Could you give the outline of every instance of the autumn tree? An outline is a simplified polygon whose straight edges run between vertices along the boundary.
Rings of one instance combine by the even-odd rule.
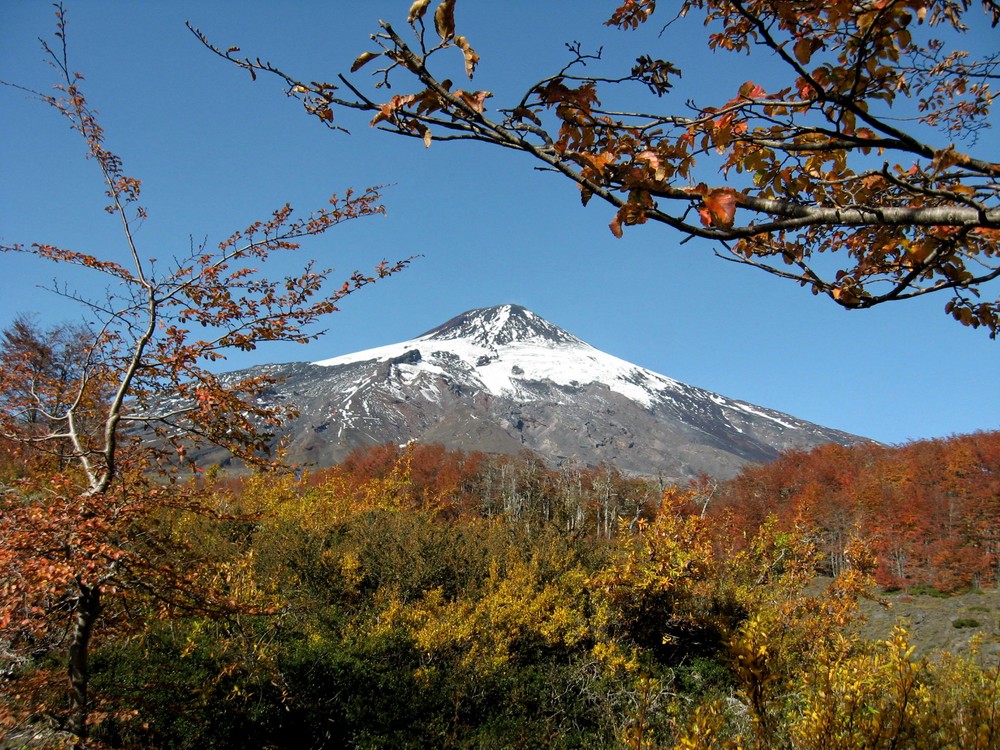
[[[85,360],[84,345],[91,331],[84,325],[64,323],[42,328],[34,317],[21,313],[0,335],[0,370],[8,381],[7,387],[0,391],[0,398],[4,399],[3,412],[14,411],[22,429],[42,430],[53,428],[48,416],[61,410],[72,395],[69,385],[79,379],[81,363]],[[16,443],[9,446],[24,470],[36,458],[51,467],[64,467],[67,445],[66,441],[51,441],[29,456]]]
[[[149,520],[182,511],[199,511],[198,498],[175,475],[192,442],[221,445],[249,465],[271,468],[270,433],[290,408],[259,401],[273,380],[263,375],[220,376],[208,368],[234,350],[249,350],[266,341],[308,342],[319,335],[316,325],[350,294],[403,268],[408,261],[381,264],[371,273],[356,272],[339,286],[328,284],[332,271],[310,261],[296,274],[273,280],[262,269],[272,255],[293,253],[303,238],[319,236],[345,221],[382,213],[378,189],[332,197],[326,207],[299,217],[288,204],[210,248],[207,244],[180,253],[142,248],[133,229],[147,213],[140,205],[141,183],[125,171],[122,159],[105,145],[105,133],[81,90],[82,77],[68,65],[65,9],[57,5],[56,44],[42,46],[60,79],[52,95],[20,87],[61,114],[83,141],[104,182],[109,212],[121,226],[121,252],[103,257],[42,243],[2,245],[0,250],[85,270],[110,291],[98,297],[52,288],[83,306],[86,325],[45,330],[22,316],[5,331],[0,342],[0,433],[12,444],[59,456],[59,463],[11,482],[0,494],[0,652],[6,674],[26,666],[37,653],[64,648],[70,687],[70,706],[65,728],[82,743],[88,733],[89,644],[102,615],[127,597],[144,597],[155,613],[193,607],[220,611],[240,605],[225,588],[198,590],[197,553]],[[0,727],[9,728],[13,718],[0,709]]]
[[[769,465],[745,467],[738,476],[720,486],[717,500],[710,512],[727,522],[722,538],[752,534],[774,515],[785,529],[803,525],[810,528],[824,557],[819,570],[837,576],[849,566],[849,542],[859,534],[868,539],[878,559],[877,581],[886,587],[931,586],[944,592],[997,580],[996,528],[1000,509],[999,432],[988,432],[890,447],[864,443],[847,447],[829,444],[807,451],[790,451]]]
[[[625,30],[659,22],[689,45],[698,34],[720,58],[711,75],[728,75],[720,100],[676,101],[671,92],[682,72],[678,61],[640,53],[631,64],[599,75],[601,53],[573,43],[565,66],[538,79],[520,97],[490,109],[488,88],[458,87],[452,80],[472,79],[481,59],[456,23],[456,0],[415,0],[406,18],[409,34],[384,21],[350,71],[374,67],[375,92],[342,73],[333,81],[295,76],[268,62],[241,55],[238,47],[211,49],[251,73],[274,73],[311,114],[336,131],[344,129],[334,111],[345,108],[372,113],[371,126],[424,141],[474,140],[529,154],[541,168],[559,173],[578,185],[584,205],[596,197],[614,209],[610,230],[620,238],[625,226],[658,221],[685,236],[713,241],[718,255],[802,285],[851,310],[938,292],[949,298],[944,309],[963,324],[987,329],[993,338],[1000,330],[1000,300],[980,299],[986,284],[999,276],[1000,166],[981,134],[992,125],[992,89],[1000,63],[992,49],[981,58],[962,50],[967,30],[1000,21],[997,0],[810,0],[801,3],[752,0],[690,0],[660,8],[654,0],[619,0],[606,24]],[[765,58],[778,69],[766,86],[743,77],[745,55]]]

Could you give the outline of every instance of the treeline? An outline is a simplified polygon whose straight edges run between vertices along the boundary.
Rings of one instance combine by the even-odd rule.
[[[735,479],[719,483],[706,477],[690,485],[691,512],[712,516],[722,537],[751,537],[774,516],[779,528],[810,533],[823,555],[816,572],[834,577],[849,567],[848,550],[853,540],[862,540],[868,552],[876,557],[875,579],[885,588],[930,588],[944,593],[970,587],[1000,585],[1000,432],[986,432],[891,447],[867,442],[847,447],[830,443],[810,451],[790,451],[771,464],[746,466]],[[634,531],[637,521],[652,518],[668,485],[663,479],[628,477],[612,467],[550,469],[530,452],[515,457],[447,451],[438,445],[384,446],[356,450],[343,464],[314,475],[314,484],[335,480],[356,491],[375,481],[384,484],[405,469],[406,481],[397,487],[401,505],[413,509],[433,509],[445,515],[501,516],[533,526],[551,525],[573,534],[606,539]]]
[[[470,515],[488,518],[500,516],[531,528],[551,525],[569,534],[610,539],[619,534],[621,521],[633,529],[637,520],[652,517],[659,506],[663,492],[669,485],[666,481],[627,476],[612,466],[548,468],[537,455],[527,451],[515,456],[445,450],[441,445],[410,444],[406,446],[385,445],[358,449],[339,465],[313,474],[309,480],[313,484],[339,483],[348,491],[356,493],[374,485],[385,488],[393,483],[401,505],[410,509],[433,510],[447,517]]]

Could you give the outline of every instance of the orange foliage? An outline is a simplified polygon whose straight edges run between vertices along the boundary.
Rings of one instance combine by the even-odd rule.
[[[723,487],[716,506],[736,532],[757,529],[771,513],[786,525],[808,525],[819,533],[827,573],[837,574],[847,566],[845,551],[851,538],[864,537],[877,557],[877,581],[891,587],[926,585],[945,591],[1000,581],[1000,431],[917,442],[898,447],[864,444],[847,447],[829,444],[808,452],[791,452],[772,464],[747,469]]]
[[[456,28],[455,0],[442,0],[434,14],[436,37],[422,19],[428,4],[422,0],[411,6],[405,33],[383,20],[350,72],[366,67],[372,78],[370,90],[343,75],[334,83],[294,77],[256,56],[238,57],[239,48],[218,48],[192,27],[205,45],[255,78],[258,71],[275,75],[308,113],[336,131],[333,110],[369,112],[378,129],[422,141],[474,140],[527,154],[542,169],[563,175],[578,186],[585,206],[594,197],[614,211],[611,233],[622,238],[624,227],[656,222],[688,236],[714,241],[721,256],[796,283],[847,308],[859,309],[928,294],[945,295],[945,312],[964,325],[985,328],[994,339],[1000,332],[1000,301],[981,297],[986,285],[1000,277],[997,240],[1000,221],[995,154],[976,136],[993,125],[995,58],[958,48],[965,30],[1000,24],[1000,6],[993,0],[984,3],[899,0],[859,4],[851,0],[749,1],[697,0],[658,4],[653,0],[611,0],[608,25],[631,31],[649,22],[662,28],[663,42],[617,68],[602,58],[599,42],[569,44],[568,60],[557,70],[540,70],[523,91],[494,107],[489,86],[473,91],[453,89],[453,81],[472,77],[480,57]],[[696,100],[670,94],[682,72],[674,51],[699,45],[714,52],[713,90],[698,91]],[[744,55],[759,55],[769,62],[766,82],[747,81]],[[644,101],[630,92],[624,110],[618,103],[625,87],[647,91]],[[898,109],[913,113],[910,119],[899,120]]]

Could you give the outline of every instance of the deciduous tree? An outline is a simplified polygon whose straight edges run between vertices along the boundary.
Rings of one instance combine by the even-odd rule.
[[[384,20],[350,71],[374,67],[375,92],[341,73],[334,81],[294,76],[259,58],[242,57],[238,47],[212,49],[255,76],[262,71],[277,75],[311,115],[339,131],[338,107],[370,112],[373,127],[424,141],[474,140],[525,153],[542,166],[578,184],[584,204],[595,197],[614,208],[611,231],[621,237],[625,226],[657,221],[687,236],[714,241],[717,255],[799,284],[852,310],[933,293],[947,296],[946,311],[963,324],[986,329],[994,338],[1000,330],[1000,300],[980,299],[988,282],[1000,277],[1000,166],[983,134],[992,124],[993,84],[1000,62],[991,45],[981,57],[964,51],[968,28],[996,27],[1000,14],[997,0],[781,0],[685,0],[666,8],[652,0],[620,0],[606,24],[628,30],[664,17],[665,26],[683,25],[685,45],[698,36],[721,58],[711,74],[725,79],[719,100],[676,101],[671,91],[682,71],[677,61],[640,53],[626,69],[599,75],[600,54],[571,43],[568,63],[532,84],[521,96],[491,110],[487,88],[458,86],[452,80],[472,79],[480,61],[471,40],[458,31],[455,0],[415,0],[406,19],[412,33],[406,35]],[[778,69],[766,85],[745,78],[743,55],[765,58]]]
[[[90,640],[102,614],[125,596],[144,596],[163,613],[182,607],[222,610],[240,605],[224,585],[200,592],[195,571],[177,566],[199,561],[195,552],[170,536],[169,525],[150,522],[181,510],[199,510],[197,498],[176,479],[190,441],[219,444],[249,464],[270,467],[269,432],[289,411],[285,406],[261,404],[258,398],[272,382],[267,376],[223,377],[207,368],[232,349],[249,350],[266,341],[310,341],[318,335],[314,325],[351,293],[403,268],[408,261],[381,264],[370,274],[356,272],[340,286],[328,286],[331,271],[309,261],[298,274],[272,280],[261,269],[272,255],[293,253],[301,239],[321,235],[342,222],[382,212],[376,188],[331,198],[328,207],[299,217],[289,205],[231,235],[214,248],[204,245],[176,255],[158,250],[159,263],[138,242],[133,228],[146,214],[139,204],[141,183],[125,171],[122,159],[105,145],[105,133],[81,90],[82,77],[68,65],[65,10],[57,5],[57,45],[42,44],[60,79],[54,95],[30,92],[65,117],[84,142],[107,187],[108,211],[120,222],[123,245],[120,255],[101,257],[43,243],[3,245],[0,249],[91,271],[110,291],[95,298],[55,288],[84,307],[87,326],[45,330],[20,317],[0,340],[0,431],[8,441],[59,456],[60,462],[3,487],[0,496],[0,645],[6,669],[47,648],[65,648],[72,702],[65,728],[82,740],[87,735]],[[46,639],[64,629],[67,637]]]

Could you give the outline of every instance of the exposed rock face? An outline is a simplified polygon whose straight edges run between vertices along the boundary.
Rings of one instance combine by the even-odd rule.
[[[734,475],[744,463],[772,460],[783,449],[811,447],[826,442],[853,443],[861,438],[690,386],[601,352],[521,306],[505,305],[468,311],[414,339],[318,362],[263,366],[267,373],[283,379],[271,397],[294,402],[301,415],[288,426],[290,460],[319,465],[334,464],[360,445],[410,441],[437,442],[451,448],[497,452],[536,451],[553,465],[610,463],[626,471],[682,479],[705,473],[722,478]]]

